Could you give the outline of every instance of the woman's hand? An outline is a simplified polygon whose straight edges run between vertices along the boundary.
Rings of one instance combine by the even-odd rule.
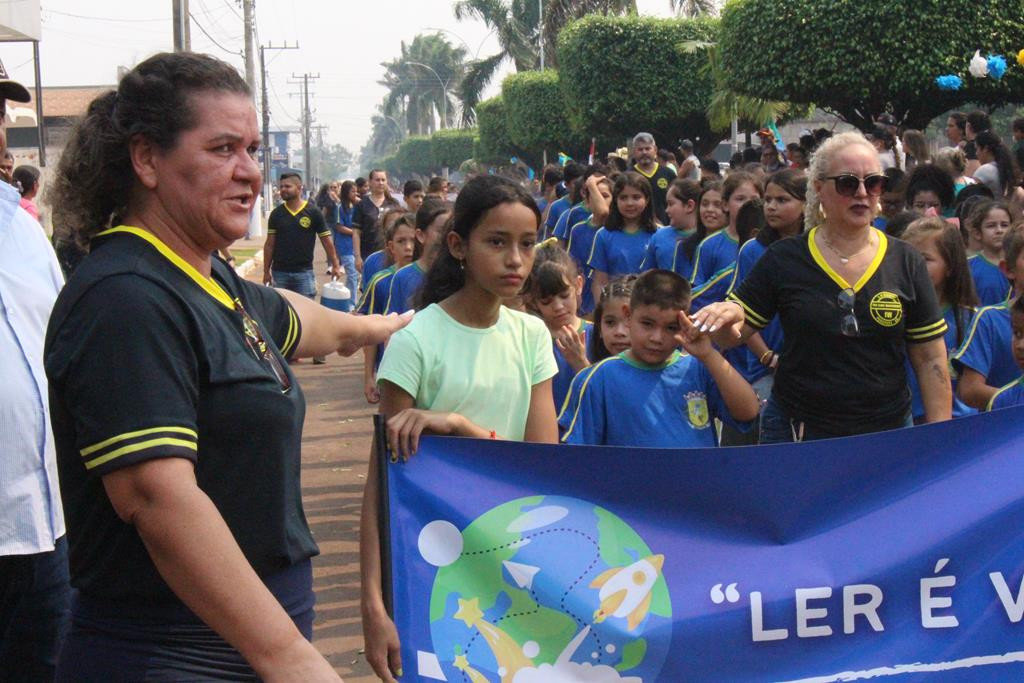
[[[711,335],[715,343],[722,348],[731,348],[742,342],[744,329],[745,315],[741,305],[731,301],[723,301],[710,304],[702,308],[692,316],[693,330]],[[747,332],[747,336],[754,331],[751,327]]]
[[[674,337],[677,343],[682,346],[688,354],[700,360],[705,358],[714,351],[710,336],[710,331],[699,328],[693,320],[683,311],[679,311],[677,316],[682,331]]]
[[[341,356],[349,356],[365,346],[374,346],[387,342],[391,335],[407,325],[413,319],[413,312],[409,311],[400,315],[396,313],[385,315],[348,315],[358,327],[358,332],[354,335],[348,335],[337,351]]]
[[[387,440],[393,459],[400,458],[406,460],[418,450],[419,439],[424,431],[438,435],[455,435],[460,433],[461,422],[464,418],[459,414],[408,408],[397,413],[387,420]]]
[[[402,676],[402,669],[400,649],[400,642],[396,626],[386,613],[381,612],[373,615],[363,614],[364,649],[366,658],[377,677],[386,683],[396,683],[395,676]]]
[[[555,335],[554,340],[556,345],[575,373],[590,365],[586,355],[586,346],[583,338],[578,331],[569,325],[564,325]]]

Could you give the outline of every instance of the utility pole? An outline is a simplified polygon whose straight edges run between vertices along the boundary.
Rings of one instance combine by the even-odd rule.
[[[174,52],[190,51],[190,23],[189,0],[172,0],[173,38]]]
[[[303,99],[302,130],[303,137],[304,171],[304,183],[312,183],[312,165],[310,155],[310,141],[312,122],[312,115],[310,105],[309,81],[319,79],[321,75],[317,74],[304,73],[301,81],[292,81],[293,84],[301,84],[302,90],[300,94]],[[300,78],[293,74],[293,78]]]
[[[242,0],[243,10],[244,38],[245,72],[246,81],[249,87],[251,92],[255,93],[255,60],[253,40],[254,32],[253,0]]]
[[[273,151],[270,145],[269,131],[270,119],[270,109],[265,54],[265,50],[277,50],[298,49],[298,43],[294,46],[288,46],[287,42],[282,46],[275,46],[271,43],[265,46],[259,46],[261,77],[262,107],[262,136],[263,162],[263,206],[264,214],[269,213],[272,193],[270,185],[272,178],[272,163]]]
[[[318,179],[323,171],[323,162],[325,142],[324,141],[324,131],[328,129],[328,126],[321,124],[312,127],[317,133],[318,148],[317,153],[316,164],[314,167],[315,175]]]

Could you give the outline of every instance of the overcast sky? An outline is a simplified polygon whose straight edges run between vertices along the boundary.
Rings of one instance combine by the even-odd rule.
[[[332,0],[256,0],[257,36],[263,45],[299,44],[300,50],[267,51],[272,127],[297,127],[301,108],[298,86],[289,83],[293,74],[319,73],[312,89],[316,123],[328,126],[324,137],[357,152],[370,134],[370,116],[387,91],[376,83],[384,73],[380,63],[398,56],[401,41],[410,42],[417,33],[441,28],[453,44],[465,46],[470,55],[488,56],[497,51],[497,42],[482,22],[454,19],[451,0]],[[131,66],[149,55],[172,47],[171,0],[43,0],[41,58],[43,86],[114,84],[118,65]],[[190,0],[192,49],[212,54],[237,64],[242,69],[243,32],[240,5],[234,0]],[[28,86],[34,83],[31,44],[0,44],[0,57],[11,76]],[[641,14],[669,16],[669,0],[638,0]],[[500,76],[490,88],[496,93],[500,85]]]

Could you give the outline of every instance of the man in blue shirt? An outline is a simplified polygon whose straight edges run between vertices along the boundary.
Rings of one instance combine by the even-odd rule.
[[[47,323],[63,279],[56,257],[39,224],[19,207],[20,194],[13,187],[0,181],[0,350],[5,360],[0,365],[0,439],[4,444],[0,458],[0,500],[4,518],[0,531],[0,679],[15,681],[52,681],[57,655],[68,620],[69,596],[67,550],[64,521],[57,479],[55,451],[49,416],[48,388],[43,363],[43,342]],[[7,99],[28,103],[30,93],[20,84],[10,79],[0,63],[0,126],[4,118]],[[0,128],[0,157],[7,142]]]

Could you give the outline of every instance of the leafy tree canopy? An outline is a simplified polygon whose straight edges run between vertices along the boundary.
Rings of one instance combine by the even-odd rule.
[[[846,0],[731,0],[722,11],[720,45],[728,85],[737,92],[767,99],[816,104],[866,131],[878,115],[887,111],[908,127],[923,128],[936,115],[971,101],[993,106],[1024,100],[1024,69],[1015,64],[1015,56],[1024,45],[1024,0],[983,3],[967,0],[905,0],[901,2],[850,2]],[[1004,55],[1011,66],[1002,80],[970,77],[966,68],[975,51]],[[955,73],[963,77],[963,90],[943,92],[935,84],[936,76]]]

